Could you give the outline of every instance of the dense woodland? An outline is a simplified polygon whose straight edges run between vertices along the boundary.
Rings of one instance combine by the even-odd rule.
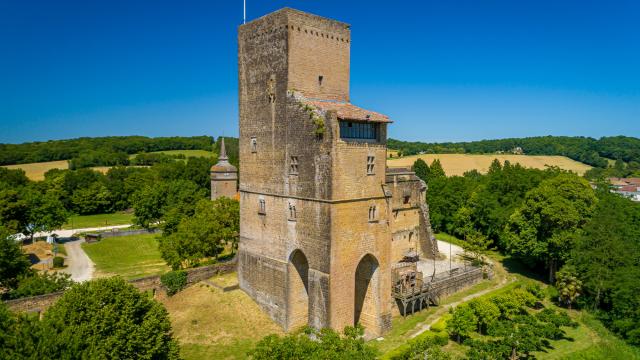
[[[185,137],[162,137],[152,138],[141,136],[114,136],[112,137],[100,137],[92,138],[88,137],[64,140],[52,140],[44,142],[36,142],[17,144],[0,144],[0,165],[6,165],[63,160],[70,160],[73,168],[100,166],[128,165],[129,154],[169,150],[211,150],[214,143],[213,137],[207,136]]]
[[[623,161],[627,163],[636,162],[632,166],[640,169],[640,139],[631,137],[620,136],[610,137],[603,137],[599,139],[583,137],[545,136],[544,137],[514,138],[465,142],[453,142],[435,143],[409,142],[392,139],[387,140],[389,148],[398,150],[404,155],[413,155],[421,153],[456,153],[479,154],[494,154],[500,152],[509,153],[519,146],[527,155],[562,155],[595,167],[607,168],[607,159]]]
[[[462,176],[446,177],[438,160],[429,166],[419,159],[414,166],[415,172],[428,183],[427,199],[430,207],[432,224],[435,231],[453,234],[463,239],[463,246],[474,251],[492,248],[526,265],[543,279],[558,287],[559,296],[567,306],[577,306],[595,312],[607,326],[631,344],[640,345],[640,257],[640,205],[611,192],[607,183],[596,183],[596,190],[583,178],[556,168],[543,170],[527,169],[515,164],[494,162],[485,176],[473,170]]]

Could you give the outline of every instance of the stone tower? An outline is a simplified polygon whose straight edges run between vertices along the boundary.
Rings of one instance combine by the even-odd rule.
[[[355,106],[349,102],[350,25],[344,23],[286,8],[240,26],[238,35],[239,53],[240,157],[240,213],[241,219],[238,267],[239,285],[276,321],[289,330],[308,324],[316,328],[327,327],[340,329],[361,322],[370,337],[381,334],[390,328],[392,303],[391,292],[391,259],[390,192],[385,190],[385,166],[388,117]]]
[[[210,173],[211,179],[211,199],[213,200],[224,196],[230,198],[235,198],[237,193],[237,189],[238,173],[236,167],[229,163],[225,148],[224,138],[221,136],[221,146],[219,158],[217,163],[211,167]]]

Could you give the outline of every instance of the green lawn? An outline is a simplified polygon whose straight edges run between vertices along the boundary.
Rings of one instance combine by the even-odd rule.
[[[97,227],[130,224],[133,222],[133,214],[118,212],[119,213],[107,214],[85,215],[74,215],[70,217],[67,223],[63,225],[62,229],[76,229]]]
[[[159,254],[157,235],[151,234],[145,234],[143,235],[137,235],[107,238],[95,243],[87,244],[81,244],[83,248],[94,263],[99,276],[119,275],[127,279],[131,279],[160,274],[170,270]]]

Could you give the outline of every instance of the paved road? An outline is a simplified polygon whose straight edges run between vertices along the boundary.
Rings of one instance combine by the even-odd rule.
[[[81,282],[93,279],[94,269],[94,264],[84,251],[81,246],[84,240],[75,240],[67,242],[64,244],[67,254],[67,267],[63,271],[70,274],[72,279],[77,282]]]
[[[100,227],[88,228],[84,228],[69,230],[57,230],[46,232],[39,232],[35,234],[35,237],[45,237],[52,234],[57,234],[61,238],[69,238],[75,233],[87,232],[109,230],[114,229],[118,229],[130,227],[132,225],[119,225]]]
[[[70,230],[58,230],[47,232],[37,233],[36,236],[47,236],[53,233],[57,234],[60,241],[64,244],[67,254],[66,262],[67,267],[62,271],[71,275],[72,280],[79,282],[87,281],[92,279],[94,274],[94,264],[84,251],[81,246],[84,240],[76,240],[70,241],[68,240],[74,233],[106,230],[130,227],[132,225],[118,225],[116,226],[111,226],[91,228],[86,228]]]

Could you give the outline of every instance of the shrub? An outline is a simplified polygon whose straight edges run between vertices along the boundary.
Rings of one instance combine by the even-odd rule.
[[[162,275],[160,279],[163,285],[166,289],[169,296],[171,296],[183,289],[186,285],[187,281],[187,272],[180,270],[171,271]]]
[[[289,359],[348,359],[373,360],[376,356],[376,351],[370,343],[366,343],[363,338],[364,328],[359,327],[345,327],[343,335],[331,329],[315,330],[307,327],[301,332],[293,333],[283,337],[275,335],[270,335],[262,339],[248,354],[254,360]]]
[[[431,324],[430,330],[436,332],[441,332],[446,330],[446,322],[451,318],[451,314],[445,314],[436,322],[432,325]]]
[[[70,275],[58,272],[49,273],[45,272],[41,274],[35,273],[29,276],[19,277],[19,286],[8,294],[12,298],[17,298],[41,295],[55,292],[65,290],[73,285],[73,281],[70,279]]]
[[[60,268],[64,266],[64,258],[59,256],[57,256],[53,258],[53,267],[56,268]]]

